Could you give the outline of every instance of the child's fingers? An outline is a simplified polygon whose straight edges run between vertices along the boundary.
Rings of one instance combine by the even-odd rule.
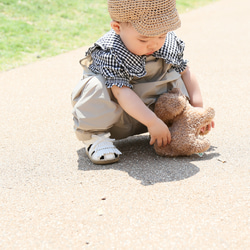
[[[171,134],[169,133],[165,139],[164,142],[164,146],[167,146],[165,145],[170,144],[171,140]]]
[[[205,126],[200,129],[200,133],[205,133],[207,130],[207,132],[211,131],[211,129],[215,127],[215,124],[213,120],[211,123]]]
[[[213,120],[211,123],[207,125],[207,130],[209,131],[216,126],[215,125],[214,121]]]
[[[163,139],[163,146],[165,146],[169,143],[168,140],[169,142],[168,138],[168,137],[164,138]]]
[[[156,139],[156,138],[151,136],[150,143],[150,145],[153,145],[155,143]]]
[[[166,138],[159,138],[151,137],[150,144],[150,145],[154,145],[152,144],[157,143],[157,145],[158,147],[165,146],[168,144],[168,139]]]
[[[201,133],[204,133],[205,129],[205,127],[202,127],[200,130]]]
[[[215,126],[215,122],[213,120],[211,124],[212,126],[213,129]]]
[[[161,139],[157,139],[157,143],[158,147],[161,147],[164,143],[162,139],[160,138]]]
[[[155,139],[154,143],[156,141],[158,146],[161,147],[161,146],[165,146],[170,143],[171,139],[171,136],[166,136],[168,137],[159,138]]]

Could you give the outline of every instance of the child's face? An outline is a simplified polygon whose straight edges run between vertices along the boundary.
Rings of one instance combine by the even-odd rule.
[[[166,34],[158,35],[160,36],[148,37],[144,36],[138,33],[132,25],[128,23],[125,23],[111,22],[111,27],[115,30],[116,34],[120,35],[122,41],[129,51],[135,54],[140,56],[143,55],[150,55],[157,51],[162,47],[164,43],[166,38]]]

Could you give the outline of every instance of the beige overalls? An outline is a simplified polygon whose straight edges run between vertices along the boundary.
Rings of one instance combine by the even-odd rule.
[[[91,55],[81,60],[81,64],[83,67],[83,77],[73,91],[71,98],[72,98],[74,127],[77,138],[82,141],[90,140],[92,134],[97,134],[107,132],[111,132],[111,138],[120,139],[130,136],[142,133],[147,132],[147,128],[142,124],[130,116],[121,108],[112,94],[111,89],[107,88],[105,84],[105,79],[102,75],[93,73],[87,68],[91,63]],[[158,59],[152,56],[148,56],[146,60],[146,70],[147,74],[141,78],[134,77],[130,84],[133,84],[133,90],[149,108],[153,110],[154,104],[159,96],[175,87],[180,88],[183,94],[188,96],[186,88],[181,78],[181,75],[171,68],[171,65],[165,63],[164,59]]]

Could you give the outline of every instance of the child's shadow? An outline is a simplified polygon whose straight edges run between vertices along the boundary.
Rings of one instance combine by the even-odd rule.
[[[118,163],[107,165],[96,165],[91,162],[86,155],[84,148],[77,151],[79,157],[78,162],[78,169],[85,171],[98,170],[96,171],[111,169],[127,172],[129,175],[137,180],[140,180],[142,185],[152,185],[156,183],[165,182],[177,181],[189,178],[200,172],[200,168],[189,162],[193,161],[208,160],[219,155],[210,151],[215,151],[213,147],[201,157],[195,155],[188,157],[181,157],[175,158],[161,157],[155,154],[153,147],[149,145],[149,135],[140,135],[114,142],[118,149],[123,153],[120,157],[120,161]]]

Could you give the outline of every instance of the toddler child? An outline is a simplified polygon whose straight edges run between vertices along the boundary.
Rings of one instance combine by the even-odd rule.
[[[86,53],[86,57],[80,61],[84,71],[83,77],[72,93],[72,101],[75,133],[78,139],[84,142],[87,155],[94,164],[106,164],[118,161],[121,153],[112,142],[116,139],[120,139],[148,131],[151,137],[150,142],[151,146],[156,142],[159,146],[168,144],[171,140],[171,135],[167,126],[153,112],[155,102],[161,94],[170,90],[174,87],[178,87],[189,99],[192,106],[202,107],[203,103],[199,84],[187,65],[187,61],[183,59],[184,42],[177,37],[173,31],[180,27],[181,23],[176,8],[175,0],[108,0],[108,9],[112,20],[111,25],[111,30],[97,41]],[[212,124],[206,128],[211,130]]]

